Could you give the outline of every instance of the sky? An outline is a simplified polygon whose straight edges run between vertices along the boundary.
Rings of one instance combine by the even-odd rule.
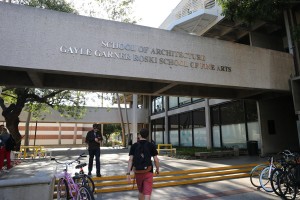
[[[142,19],[136,24],[140,25],[158,28],[162,23],[169,15],[172,11],[178,4],[181,0],[135,0],[133,7],[134,16],[136,16],[136,19]],[[89,16],[91,15],[88,10],[92,9],[97,10],[97,5],[94,0],[67,0],[67,2],[74,4],[76,10],[81,10],[79,14]]]
[[[142,18],[142,20],[136,24],[157,28],[158,28],[162,23],[169,15],[172,11],[178,4],[181,0],[135,0],[134,12],[137,17],[138,18]]]

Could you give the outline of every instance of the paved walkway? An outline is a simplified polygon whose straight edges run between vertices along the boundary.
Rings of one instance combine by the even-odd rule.
[[[234,200],[237,199],[280,199],[274,194],[258,190],[252,186],[248,178],[240,178],[242,179],[229,180],[174,187],[155,188],[153,191],[152,199],[177,200],[226,199]],[[259,162],[263,162],[267,159],[263,159],[256,156],[243,156],[220,159],[194,160],[189,160],[177,159],[164,156],[159,156],[161,165],[160,170],[165,171],[195,169],[211,167],[217,167]],[[0,181],[5,181],[5,179],[12,179],[23,178],[33,176],[37,176],[52,175],[54,172],[57,166],[55,162],[48,159],[35,160],[23,160],[21,164],[17,165],[8,172],[0,175]],[[102,176],[121,175],[125,176],[127,168],[128,153],[128,149],[120,149],[104,148],[101,148],[101,172]],[[87,150],[83,147],[76,148],[52,148],[52,156],[62,161],[76,159],[78,155],[84,152],[87,154]],[[137,199],[137,190],[132,191],[110,193],[97,194],[96,200],[113,200],[117,199],[124,200],[128,200]],[[84,162],[88,162],[88,157],[80,159]],[[91,175],[95,175],[95,166]],[[87,167],[84,168],[85,172],[87,172]]]

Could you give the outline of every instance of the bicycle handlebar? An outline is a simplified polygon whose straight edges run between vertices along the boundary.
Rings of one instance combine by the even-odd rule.
[[[59,164],[70,165],[75,162],[80,163],[79,159],[82,157],[86,157],[88,156],[84,155],[86,153],[81,153],[83,154],[80,154],[78,158],[70,162],[63,162],[65,163],[60,162],[53,157],[50,159],[53,160],[57,163]]]

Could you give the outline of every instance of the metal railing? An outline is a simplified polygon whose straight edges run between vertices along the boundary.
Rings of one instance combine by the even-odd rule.
[[[201,9],[210,9],[215,7],[217,3],[216,4],[216,0],[184,0],[180,2],[168,17],[162,24],[160,27],[162,28],[166,28],[168,26],[174,21],[191,14]]]

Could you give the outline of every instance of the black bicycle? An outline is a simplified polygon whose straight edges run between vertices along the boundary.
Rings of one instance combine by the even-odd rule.
[[[79,169],[79,173],[76,172],[74,177],[73,178],[75,183],[87,186],[92,192],[93,194],[95,191],[95,186],[94,182],[91,177],[84,173],[83,167],[84,167],[88,164],[86,163],[80,163],[79,159],[78,161],[78,165],[74,168]],[[86,157],[83,152],[83,154],[79,155],[82,157]]]

